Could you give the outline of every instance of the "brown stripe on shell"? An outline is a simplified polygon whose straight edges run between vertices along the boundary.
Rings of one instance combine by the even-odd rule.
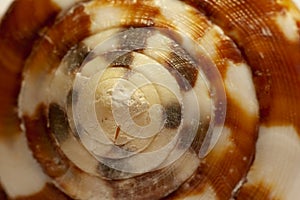
[[[14,198],[14,200],[54,200],[52,199],[59,200],[71,200],[73,199],[69,197],[65,194],[59,190],[53,185],[49,183],[45,185],[45,186],[40,192],[33,194],[29,196],[23,197]],[[2,200],[1,197],[0,199]]]
[[[146,1],[147,5],[146,6],[145,1],[131,1],[134,3],[130,3],[130,1],[122,0],[119,2],[125,6],[124,10],[125,9],[129,11],[128,12],[129,16],[128,15],[126,22],[122,25],[125,27],[147,27],[156,26],[155,19],[161,14],[159,9],[158,8],[153,6],[153,1],[151,0]]]
[[[110,184],[114,190],[114,197],[117,199],[133,199],[137,200],[141,199],[150,199],[148,200],[157,199],[162,199],[172,192],[178,188],[181,184],[180,178],[183,178],[179,175],[179,171],[182,167],[182,163],[189,163],[188,158],[184,155],[166,168],[160,169],[153,172],[149,172],[136,177],[132,179],[128,179],[124,180],[110,182]]]
[[[260,106],[260,118],[262,123],[268,126],[275,125],[288,125],[293,124],[300,135],[300,116],[293,111],[300,110],[300,92],[300,78],[299,74],[300,52],[300,48],[299,41],[292,42],[287,39],[274,23],[274,18],[276,14],[284,12],[284,7],[273,1],[262,1],[258,0],[252,1],[245,1],[245,3],[238,3],[229,0],[223,1],[202,1],[186,0],[184,1],[199,9],[204,11],[210,18],[213,22],[222,27],[225,33],[235,40],[238,46],[242,49],[248,63],[252,67],[256,89]],[[261,32],[263,27],[268,27],[273,37],[267,36]],[[281,53],[279,56],[273,49]],[[286,74],[290,75],[287,78]]]
[[[64,142],[69,136],[70,126],[69,127],[68,117],[66,113],[63,108],[61,108],[58,104],[52,103],[49,106],[49,112],[48,116],[49,124],[51,132],[58,141],[60,143]]]
[[[58,151],[59,147],[55,145],[55,143],[50,135],[51,135],[50,131],[47,127],[48,120],[47,119],[47,109],[45,105],[40,105],[36,110],[33,116],[23,116],[24,123],[26,130],[26,135],[28,140],[28,144],[33,153],[33,155],[38,161],[41,165],[43,169],[49,176],[54,178],[62,175],[66,172],[69,167],[69,165],[66,160],[62,157]]]
[[[225,123],[224,125],[230,127],[232,130],[232,134],[231,138],[235,145],[237,151],[239,151],[240,155],[244,155],[244,158],[246,155],[247,160],[252,160],[250,159],[254,156],[255,150],[255,143],[257,138],[258,124],[258,116],[252,115],[248,113],[242,108],[241,108],[239,103],[234,100],[229,96],[227,102],[227,107]],[[237,159],[237,157],[232,157],[233,160]]]
[[[66,104],[67,110],[67,116],[73,116],[73,105],[77,106],[76,105],[78,102],[78,91],[73,88],[73,89],[70,90],[67,95],[66,100],[67,106]],[[79,140],[80,139],[79,135],[81,131],[82,133],[82,127],[79,125],[76,126],[78,127],[75,127],[74,120],[69,120],[69,126],[71,129],[71,134],[76,138]]]
[[[224,144],[220,140],[216,145],[217,148],[221,148],[221,151],[215,148],[203,159],[202,163],[191,179],[190,179],[176,191],[176,194],[187,195],[192,196],[198,194],[202,189],[203,185],[210,185],[214,190],[219,199],[230,199],[232,192],[238,183],[247,173],[250,167],[255,151],[255,143],[257,135],[256,128],[257,117],[253,116],[250,116],[233,101],[228,98],[227,112],[225,126],[231,128],[231,134],[229,140],[232,142],[233,146],[223,148]],[[195,183],[194,187],[186,187],[186,185],[191,185]]]
[[[78,44],[81,40],[90,35],[90,17],[84,11],[84,5],[79,5],[71,10],[53,25],[47,32],[40,41],[29,58],[27,65],[29,65],[32,72],[33,73],[39,74],[41,71],[50,72],[56,68],[57,68],[61,60],[70,49]],[[72,30],[72,34],[68,34],[67,30]],[[43,49],[43,51],[38,51],[38,49]],[[72,27],[80,27],[75,29]],[[42,65],[44,67],[39,67]]]
[[[0,74],[0,97],[1,95],[0,103],[1,107],[0,112],[0,137],[5,134],[5,137],[10,137],[16,134],[20,133],[18,126],[19,122],[16,111],[17,99],[21,82],[21,72],[26,58],[31,51],[34,40],[39,37],[39,33],[42,27],[52,23],[55,15],[61,10],[49,0],[41,1],[28,0],[26,1],[14,1],[8,12],[6,14],[2,19],[0,29],[0,36],[1,40],[0,45],[0,67],[2,72]]]
[[[242,55],[241,54],[237,47],[238,46],[235,46],[232,40],[226,39],[222,39],[218,44],[218,50],[219,50],[218,54],[221,58],[225,60],[228,59],[234,62],[235,63],[242,63],[243,61]]]
[[[167,54],[169,55],[164,55],[165,53],[163,52],[159,53],[152,51],[150,57],[155,59],[160,63],[165,66],[168,71],[174,76],[181,90],[186,91],[188,91],[194,87],[196,83],[199,71],[197,70],[199,70],[196,65],[192,62],[190,57],[189,61],[186,57],[188,55],[176,54],[180,52],[171,52]]]
[[[184,10],[184,12],[178,12],[177,10],[173,10],[166,8],[161,8],[161,12],[165,11],[165,13],[162,13],[161,16],[157,16],[156,22],[156,26],[166,28],[170,28],[173,30],[178,31],[185,36],[196,41],[200,38],[202,38],[211,27],[210,23],[204,15],[196,9],[191,9],[189,8]],[[172,2],[178,3],[175,1],[171,2],[173,1],[167,2],[167,1],[164,3],[166,7],[169,6],[168,3],[174,3]],[[183,4],[177,6],[181,7],[186,6]],[[191,30],[190,27],[194,27]],[[177,41],[179,40],[174,40]]]
[[[104,58],[108,61],[113,63],[110,63],[110,67],[123,67],[129,69],[134,59],[133,53],[132,52],[126,53],[128,51],[141,52],[144,50],[143,49],[147,48],[147,40],[153,33],[153,29],[139,29],[135,27],[135,28],[130,27],[130,29],[125,32],[121,32],[118,36],[117,46],[115,47],[116,49],[120,48],[120,51],[115,51],[109,52],[104,54]]]
[[[197,80],[198,74],[199,73],[197,67],[191,63],[191,61],[186,59],[183,57],[173,52],[171,52],[167,61],[166,60],[166,65],[167,63],[169,68],[166,68],[172,72],[175,77],[179,85],[182,90],[187,91],[194,87]]]
[[[139,27],[151,27],[156,26],[156,22],[155,21],[160,14],[160,10],[157,7],[153,6],[153,2],[152,0],[142,1],[137,1],[119,0],[117,1],[105,0],[103,1],[93,1],[88,7],[95,9],[99,7],[105,6],[121,8],[122,10],[126,10],[126,16],[121,23],[122,23],[122,27],[126,28]]]
[[[87,174],[72,164],[59,148],[51,136],[50,128],[47,127],[47,110],[44,105],[40,105],[36,112],[34,116],[24,116],[24,119],[28,144],[33,153],[33,155],[37,160],[46,174],[52,178],[59,187],[63,189],[70,197],[76,197],[78,188],[83,187],[86,192],[87,186],[85,181],[92,181],[95,185],[104,184],[105,182],[96,177]]]
[[[212,10],[207,9],[212,5],[218,8],[219,4],[223,5],[234,5],[236,1],[204,1],[199,3],[193,0],[188,1],[199,8],[205,10],[208,16],[210,17],[226,30],[235,40],[239,41],[239,36],[247,39],[237,43],[241,47],[250,45],[250,50],[243,49],[246,56],[247,60],[252,60],[251,65],[255,67],[254,75],[261,105],[261,112],[262,122],[268,125],[291,123],[295,125],[299,133],[300,129],[299,118],[294,110],[300,110],[298,104],[300,97],[298,92],[300,88],[300,79],[297,75],[297,67],[299,63],[299,45],[285,39],[281,31],[276,28],[270,21],[264,21],[273,27],[272,33],[278,37],[274,40],[283,41],[283,44],[278,44],[283,52],[287,48],[286,55],[293,57],[289,61],[283,60],[268,50],[261,52],[255,50],[267,46],[267,41],[273,40],[265,36],[257,35],[251,35],[251,28],[244,26],[236,32],[232,32],[234,26],[239,27],[239,23],[253,22],[252,19],[245,18],[239,13],[228,13],[229,8],[227,7],[223,10],[217,10],[220,15]],[[255,117],[250,116],[239,107],[238,103],[233,101],[229,96],[229,101],[226,121],[226,125],[232,129],[231,139],[235,145],[235,149],[226,152],[221,155],[218,151],[214,152],[206,158],[194,176],[189,182],[193,185],[196,181],[199,187],[193,192],[200,193],[204,186],[212,184],[218,195],[222,199],[229,199],[229,194],[237,183],[238,177],[241,178],[247,172],[253,153],[256,136],[256,130],[253,126],[257,122]],[[36,140],[43,142],[47,139],[44,156],[56,156],[55,150],[47,146],[51,140],[44,129],[46,128],[45,110],[43,114],[24,118],[25,123],[29,118],[31,129],[37,128],[32,136],[27,137],[32,144]],[[49,33],[49,37],[39,44],[40,48],[44,48],[52,49],[48,52],[56,52],[55,58],[50,58],[50,62],[54,67],[59,63],[59,59],[63,57],[68,48],[75,44],[71,43],[74,38],[63,38],[62,40],[67,39],[67,47],[61,46],[54,47],[49,48],[47,42],[60,42],[59,35],[54,31]],[[239,198],[243,199],[243,194],[255,191],[255,197],[262,198],[267,196],[270,190],[262,184],[262,188],[248,187],[242,188]],[[265,16],[265,9],[270,13],[281,10],[281,6],[275,6],[271,3],[261,3],[255,0],[256,5],[263,7],[263,9],[259,9],[261,17]],[[137,26],[152,26],[157,24],[154,18],[158,16],[151,15],[150,19],[144,21],[141,17],[138,22],[133,23]],[[114,195],[117,197],[128,197],[126,194],[137,184],[130,182],[127,186],[128,191],[120,191]],[[149,198],[156,198],[155,194],[150,194],[156,189],[157,185],[154,185],[149,188]],[[226,58],[232,56],[225,47],[221,46],[220,49],[224,49],[223,54]],[[143,3],[140,1],[133,6],[135,11],[142,12],[138,6]],[[35,127],[32,125],[30,120],[40,122],[43,127],[39,126]],[[37,63],[49,56],[42,53],[35,58],[41,59]],[[175,194],[188,192],[184,185]],[[81,33],[84,35],[78,37],[74,43],[76,43],[88,33]],[[146,14],[142,13],[137,15],[146,17],[150,15],[150,10]],[[266,40],[263,42],[252,42],[262,37]],[[45,165],[52,165],[54,161],[43,161]],[[132,19],[125,23],[125,26],[132,26]],[[251,1],[243,1],[247,6],[251,7]],[[250,10],[240,8],[239,4],[237,9],[235,5],[233,10]],[[284,74],[294,75],[289,80]],[[234,174],[228,172],[234,166]],[[31,144],[31,147],[38,151],[38,148]],[[156,8],[140,5],[145,7],[144,12],[148,8]],[[235,62],[236,56],[229,58]],[[116,1],[124,4],[129,1]],[[12,107],[10,107],[10,112],[14,115]],[[135,12],[130,12],[133,13],[132,18],[135,19]],[[246,154],[247,161],[243,160]],[[4,119],[8,116],[5,112]],[[32,119],[36,117],[40,117],[40,119]],[[66,25],[63,29],[70,27]],[[220,21],[225,19],[225,23]],[[7,102],[12,102],[12,98]],[[43,42],[47,44],[43,46]],[[246,123],[242,121],[246,119]],[[40,135],[44,130],[44,134]],[[140,193],[145,192],[141,190]],[[290,91],[284,91],[290,89]]]
[[[41,1],[27,0],[25,1],[14,1],[2,21],[0,30],[1,42],[0,44],[1,56],[2,69],[6,69],[11,72],[19,73],[23,65],[24,61],[29,54],[31,50],[32,46],[34,40],[38,38],[41,28],[52,23],[56,15],[60,10],[60,8],[52,3],[53,2],[49,0]]]
[[[89,16],[85,14],[83,5],[80,5],[74,8],[53,25],[47,32],[46,35],[39,42],[36,49],[34,49],[27,63],[31,70],[30,72],[34,74],[38,74],[42,71],[49,72],[58,66],[62,57],[67,53],[70,48],[74,46],[85,37],[89,35],[89,31],[90,23]],[[50,135],[50,131],[47,127],[47,110],[44,105],[40,105],[36,110],[34,116],[26,116],[26,112],[22,117],[25,123],[27,137],[29,145],[33,153],[33,155],[41,165],[44,171],[52,178],[59,177],[66,173],[70,165],[59,149],[54,140]],[[67,30],[74,30],[71,35],[66,33]],[[72,29],[80,24],[80,28]],[[43,49],[43,51],[39,51],[38,49]]]
[[[227,105],[227,112],[224,127],[230,127],[231,131],[230,140],[234,145],[225,151],[220,152],[212,150],[209,155],[205,158],[203,163],[202,168],[203,175],[207,177],[211,184],[214,188],[217,194],[220,199],[229,199],[234,189],[239,182],[245,176],[249,169],[255,152],[255,142],[257,138],[257,116],[252,116],[247,113],[241,108],[232,100],[228,96]],[[223,144],[219,144],[222,146]]]

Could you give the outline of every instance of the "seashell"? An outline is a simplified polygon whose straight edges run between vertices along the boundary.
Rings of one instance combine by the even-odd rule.
[[[93,0],[87,1],[73,0],[15,0],[2,19],[0,27],[0,101],[0,199],[80,199],[84,200],[103,199],[238,199],[299,199],[300,138],[300,12],[293,2],[286,0],[222,0]]]

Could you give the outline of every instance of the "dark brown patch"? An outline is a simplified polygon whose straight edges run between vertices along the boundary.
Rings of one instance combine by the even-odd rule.
[[[26,134],[29,146],[33,153],[33,155],[41,165],[44,170],[49,176],[54,178],[63,175],[69,167],[69,165],[63,156],[59,152],[59,148],[56,144],[51,137],[51,133],[47,125],[47,110],[44,105],[40,105],[35,112],[34,116],[24,116],[23,118],[25,125],[26,130]]]
[[[233,41],[232,41],[228,39],[223,39],[225,40],[221,40],[218,44],[219,55],[224,59],[229,59],[235,63],[242,63],[243,61],[242,55],[241,54],[237,47],[234,45]]]
[[[168,60],[165,61],[168,66],[167,68],[175,77],[179,85],[182,90],[187,91],[194,87],[196,83],[198,75],[198,70],[194,64],[189,60],[173,52],[171,52],[169,56]]]
[[[110,65],[112,67],[121,67],[125,68],[130,69],[130,65],[131,65],[134,58],[135,57],[131,54],[133,53],[125,53],[127,54],[123,54],[116,58]]]
[[[54,24],[51,28],[47,33],[47,37],[53,41],[51,42],[55,45],[54,48],[56,48],[56,55],[61,59],[66,54],[69,49],[80,42],[81,40],[90,35],[90,16],[85,13],[84,9],[85,9],[83,5],[78,5],[72,9],[72,12],[68,12],[59,22],[59,23]],[[66,30],[72,30],[71,34]],[[44,40],[42,41],[47,43],[48,40]]]
[[[166,118],[165,127],[167,128],[174,129],[178,128],[181,123],[181,105],[177,103],[173,103],[173,104],[168,105],[164,107],[165,111]]]
[[[49,105],[49,119],[50,129],[54,136],[58,141],[60,143],[64,142],[69,136],[70,127],[69,126],[67,114],[65,112],[60,106],[54,103],[53,103]]]
[[[24,197],[19,197],[14,199],[17,200],[55,200],[72,200],[72,198],[68,197],[68,196],[58,189],[53,185],[49,183],[41,190],[41,191],[32,195]]]
[[[75,105],[78,101],[78,92],[76,90],[72,89],[68,92],[67,99],[67,105],[71,110],[74,103]]]
[[[151,28],[129,28],[129,29],[122,33],[119,37],[119,41],[118,41],[121,47],[121,49],[124,49],[134,51],[139,51],[144,49],[147,48],[147,40],[153,33],[153,29]]]
[[[46,25],[51,24],[55,16],[60,10],[60,9],[49,0],[42,1],[28,0],[21,1],[14,1],[6,14],[2,19],[0,27],[0,67],[1,71],[0,76],[0,124],[0,135],[6,137],[11,137],[20,132],[18,127],[19,122],[17,114],[15,110],[17,106],[17,99],[21,83],[21,72],[26,58],[31,51],[34,40],[39,37],[39,30]]]
[[[168,199],[172,199],[172,197],[186,197],[186,195],[192,196],[200,193],[204,190],[206,185],[212,186],[220,199],[231,199],[232,192],[236,185],[247,173],[252,163],[255,150],[255,142],[257,138],[256,125],[257,117],[248,115],[239,105],[231,99],[228,99],[228,104],[227,117],[225,123],[226,127],[231,128],[232,132],[230,139],[234,145],[222,152],[218,151],[214,151],[210,153],[204,158],[202,163],[195,174],[173,194]],[[202,136],[198,136],[191,147],[198,149],[198,153],[201,145],[201,141],[205,135],[209,124],[207,122],[206,127],[203,127],[203,133],[200,129],[198,134],[205,134]],[[242,160],[245,156],[248,160]]]
[[[89,48],[82,43],[79,44],[72,48],[71,49],[66,56],[67,59],[66,60],[68,67],[68,72],[73,74],[77,72],[83,62],[89,53],[90,52]]]
[[[242,109],[237,102],[236,102],[229,97],[227,102],[227,112],[225,126],[230,128],[232,132],[229,139],[233,145],[223,151],[212,151],[204,158],[196,173],[189,179],[187,183],[182,185],[171,197],[185,197],[187,194],[192,196],[201,193],[206,185],[212,186],[219,199],[230,199],[233,191],[237,184],[248,172],[253,161],[253,157],[255,152],[255,144],[257,137],[257,123],[258,119],[257,116],[251,116]],[[194,141],[193,146],[199,146],[202,137],[198,137],[199,141]],[[248,160],[243,160],[245,156]],[[207,128],[204,127],[205,132]]]
[[[72,119],[67,121],[70,123],[68,124],[71,130],[71,134],[79,141],[80,141],[79,133],[82,132],[82,126],[81,128],[80,124],[75,125],[75,123],[73,119],[74,118],[73,111],[73,106],[77,106],[76,105],[78,101],[78,92],[76,90],[72,89],[68,92],[67,99],[67,117],[70,119],[70,118]]]
[[[4,190],[1,185],[1,182],[0,184],[0,200],[8,200],[8,198],[5,191]]]
[[[66,55],[68,51],[86,37],[90,35],[90,17],[84,11],[84,5],[78,5],[73,8],[72,12],[68,12],[62,17],[48,30],[46,35],[39,42],[33,52],[28,59],[27,66],[31,71],[33,76],[37,74],[54,71],[58,67],[61,62],[62,58]],[[72,30],[71,33],[67,31]]]
[[[191,147],[195,152],[199,152],[202,146],[204,140],[207,135],[208,127],[209,129],[209,124],[210,120],[209,119],[206,121],[202,121],[199,125],[196,135],[191,146]]]
[[[2,63],[2,67],[8,69],[12,72],[18,73],[21,69],[24,61],[31,51],[34,40],[39,37],[39,33],[41,28],[52,23],[56,15],[60,10],[60,9],[49,0],[41,1],[36,2],[35,0],[24,0],[22,1],[14,1],[6,14],[1,22],[0,31],[0,36],[1,40],[0,45],[0,53],[1,51],[0,63]]]
[[[226,127],[230,128],[231,132],[229,139],[232,143],[232,146],[225,148],[223,152],[217,151],[213,151],[208,154],[205,160],[201,166],[202,171],[220,199],[230,199],[233,190],[239,182],[248,172],[252,163],[255,152],[255,143],[257,139],[257,128],[258,116],[251,116],[240,107],[238,102],[235,102],[229,95],[227,102],[227,112],[225,122]],[[248,160],[244,160],[245,157]]]

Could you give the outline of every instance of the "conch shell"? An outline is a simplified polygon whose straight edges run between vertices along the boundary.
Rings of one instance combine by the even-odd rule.
[[[266,199],[299,200],[300,194],[300,12],[293,2],[286,0],[94,0],[87,1],[72,0],[15,0],[1,20],[0,32],[0,199],[73,199],[88,200],[111,199],[173,199],[215,199],[225,200]]]

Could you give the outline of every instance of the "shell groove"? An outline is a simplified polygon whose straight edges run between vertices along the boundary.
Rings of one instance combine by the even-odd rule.
[[[0,97],[0,199],[225,199],[299,199],[300,177],[298,171],[300,164],[300,114],[300,12],[292,2],[269,0],[146,0],[92,0],[88,1],[74,0],[63,1],[51,0],[15,0],[0,23]]]

